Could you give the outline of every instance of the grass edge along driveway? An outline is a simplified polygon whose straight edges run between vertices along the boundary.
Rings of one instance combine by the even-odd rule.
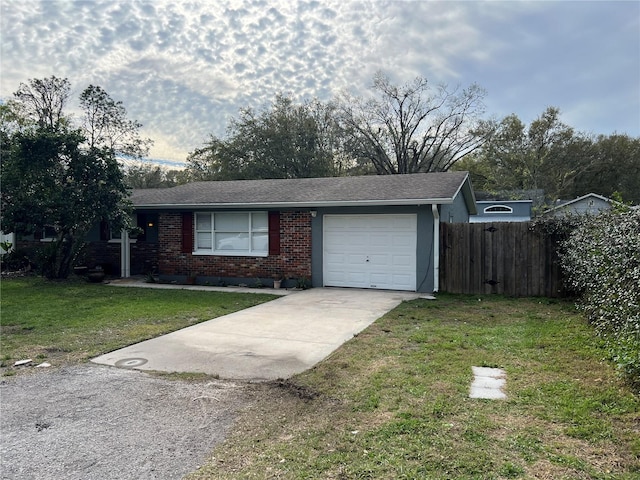
[[[3,375],[10,375],[20,371],[12,367],[15,361],[31,358],[34,364],[47,362],[55,367],[79,363],[101,354],[198,323],[241,310],[277,298],[272,295],[247,293],[133,288],[123,288],[100,284],[91,284],[81,280],[51,281],[36,277],[2,279],[0,286],[0,345],[1,349],[0,368]]]
[[[589,326],[568,302],[544,299],[520,299],[439,294],[437,301],[419,300],[403,303],[312,369],[287,381],[254,385],[254,404],[246,410],[229,438],[214,451],[208,464],[189,476],[188,480],[245,478],[328,479],[501,479],[506,478],[567,479],[640,479],[640,400],[616,376],[613,368],[606,362]],[[506,401],[468,399],[472,365],[504,368],[507,372]]]

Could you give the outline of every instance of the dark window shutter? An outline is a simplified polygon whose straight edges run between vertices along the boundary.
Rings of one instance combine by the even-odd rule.
[[[193,214],[190,212],[182,212],[182,246],[181,253],[192,253],[193,249]]]
[[[268,222],[269,250],[269,255],[280,255],[280,212],[276,211],[270,211],[268,215]]]
[[[106,241],[110,239],[108,222],[104,220],[100,222],[100,240],[105,241]]]
[[[137,221],[136,225],[141,231],[137,236],[137,240],[140,241],[145,241],[146,239],[147,221],[147,215],[143,213],[139,213],[135,216],[137,217],[136,223]]]
[[[182,212],[182,253],[193,253],[193,213],[189,212]]]

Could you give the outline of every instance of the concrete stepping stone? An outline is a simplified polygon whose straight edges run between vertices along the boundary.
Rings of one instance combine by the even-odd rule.
[[[474,375],[474,379],[471,385],[469,397],[483,399],[507,399],[506,395],[502,389],[506,384],[506,372],[500,368],[479,367],[473,366],[472,369]]]

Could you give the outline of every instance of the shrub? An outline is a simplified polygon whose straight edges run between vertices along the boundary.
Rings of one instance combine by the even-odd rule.
[[[561,250],[561,261],[569,288],[580,295],[579,307],[583,309],[588,319],[594,326],[596,333],[602,338],[609,353],[620,371],[636,388],[640,388],[640,210],[627,208],[584,218],[563,242]]]
[[[22,271],[29,268],[31,264],[29,257],[29,253],[25,250],[19,249],[17,250],[13,250],[6,254],[0,255],[0,260],[1,264],[0,269],[4,272],[11,272]]]

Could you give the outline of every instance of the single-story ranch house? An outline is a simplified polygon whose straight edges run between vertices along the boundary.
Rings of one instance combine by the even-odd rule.
[[[196,182],[165,189],[133,190],[132,198],[138,226],[142,233],[135,238],[108,235],[104,226],[91,234],[87,263],[101,264],[124,277],[154,271],[161,281],[183,283],[191,281],[201,284],[261,284],[269,287],[275,279],[283,279],[287,287],[299,285],[369,288],[429,292],[438,290],[439,222],[467,222],[476,211],[475,197],[466,171],[423,174],[263,180]]]

